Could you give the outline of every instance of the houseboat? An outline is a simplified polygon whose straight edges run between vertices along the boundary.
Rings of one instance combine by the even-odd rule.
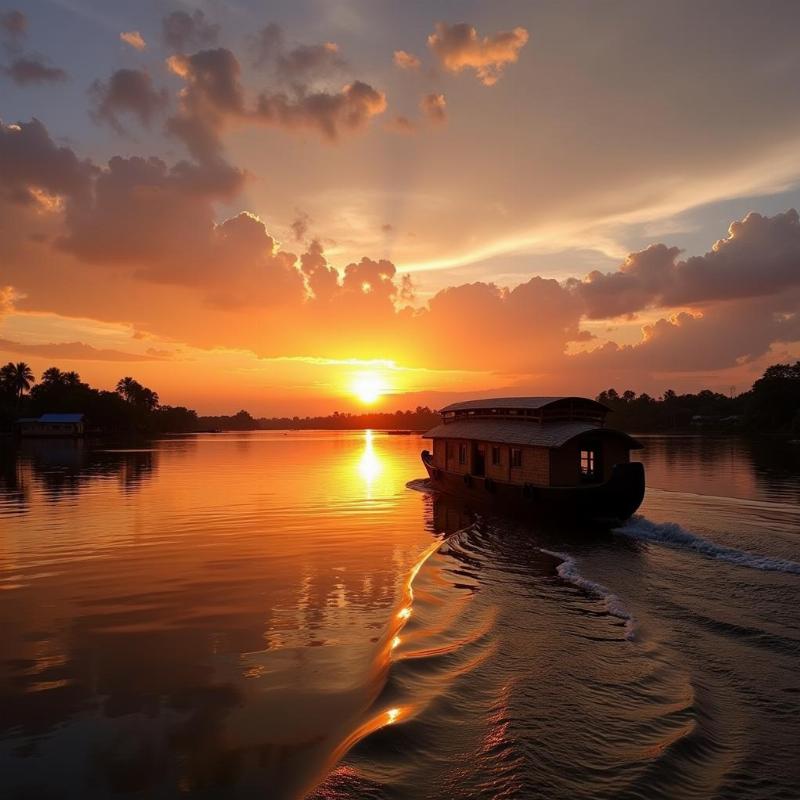
[[[80,413],[47,413],[35,418],[22,418],[16,421],[16,429],[19,436],[26,437],[56,437],[60,438],[69,437],[82,437],[85,433],[85,426],[84,415]]]
[[[441,410],[442,422],[423,436],[432,440],[432,452],[425,450],[421,454],[432,486],[438,490],[487,502],[501,510],[531,512],[536,515],[561,515],[612,524],[629,518],[641,504],[645,489],[643,464],[630,461],[630,451],[643,446],[626,433],[604,426],[609,409],[597,401],[579,397],[515,397],[467,401],[450,405]]]

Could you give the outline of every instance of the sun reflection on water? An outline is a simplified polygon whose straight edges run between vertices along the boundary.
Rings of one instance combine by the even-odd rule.
[[[358,463],[358,471],[366,485],[368,496],[373,483],[381,474],[383,470],[383,466],[380,458],[375,451],[373,441],[374,435],[372,430],[365,430],[365,436],[364,449]]]

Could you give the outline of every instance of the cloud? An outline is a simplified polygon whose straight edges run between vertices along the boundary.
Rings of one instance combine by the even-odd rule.
[[[420,108],[425,117],[430,121],[437,124],[445,123],[447,117],[446,108],[447,104],[444,94],[438,93],[430,93],[423,96],[420,102]]]
[[[196,10],[191,14],[185,11],[179,10],[171,13],[162,19],[162,35],[165,43],[168,47],[181,52],[194,47],[202,47],[215,44],[219,34],[220,26],[209,22],[202,10]]]
[[[140,354],[110,349],[98,348],[79,341],[52,343],[31,344],[0,338],[0,351],[45,358],[79,360],[126,362],[160,361],[164,358],[150,354]]]
[[[404,50],[396,50],[393,54],[393,63],[399,68],[405,70],[418,70],[421,65],[420,59],[416,56]]]
[[[534,276],[509,289],[486,281],[444,288],[417,308],[408,308],[414,288],[389,259],[359,258],[337,271],[316,239],[298,256],[277,242],[261,219],[243,211],[220,221],[218,203],[231,198],[202,178],[212,172],[209,165],[185,162],[169,165],[160,159],[116,156],[103,167],[80,160],[70,148],[57,147],[42,124],[35,121],[0,127],[0,205],[0,242],[4,284],[12,284],[24,299],[5,293],[4,305],[115,320],[134,319],[137,326],[193,345],[247,348],[262,356],[383,357],[438,369],[488,370],[544,383],[578,385],[589,376],[723,370],[754,363],[778,343],[800,341],[799,216],[792,210],[769,217],[751,214],[731,225],[729,235],[704,255],[682,260],[678,249],[662,243],[630,255],[617,271],[564,282]],[[608,340],[607,330],[591,350],[567,356],[571,342],[586,342],[592,335],[581,327],[587,318],[608,318],[664,306],[662,317],[643,326],[640,341],[630,346]],[[35,192],[61,198],[42,226]],[[29,234],[47,231],[47,241],[33,250]],[[214,97],[218,82],[213,80],[202,96]],[[301,215],[295,235],[308,233]]]
[[[373,116],[383,113],[387,105],[385,95],[364,82],[357,81],[347,84],[339,91],[311,90],[302,83],[295,84],[291,91],[262,92],[252,108],[246,104],[240,64],[232,52],[224,48],[196,52],[192,56],[174,55],[168,59],[169,69],[186,81],[186,89],[181,93],[179,113],[168,120],[167,127],[172,134],[183,140],[193,157],[203,164],[221,159],[223,129],[230,124],[258,124],[274,126],[287,130],[313,130],[332,143],[344,133],[362,130]]]
[[[321,244],[316,240],[309,245],[308,251],[301,256],[301,270],[305,277],[310,294],[315,299],[323,302],[329,300],[337,291],[339,287],[339,275],[337,270],[328,264],[325,258]]]
[[[67,73],[61,68],[50,66],[40,56],[31,55],[14,58],[8,66],[0,68],[0,71],[18,85],[23,86],[64,81],[67,77]]]
[[[272,22],[260,29],[251,42],[251,48],[253,53],[255,66],[259,67],[274,60],[284,49],[284,36],[282,28],[276,23]]]
[[[11,313],[14,309],[14,305],[18,295],[13,286],[7,285],[5,286],[0,286],[0,319],[5,315]]]
[[[297,217],[292,222],[290,226],[294,236],[295,241],[303,241],[307,234],[310,222],[310,216],[304,212],[298,212]]]
[[[25,14],[18,10],[14,9],[0,14],[0,29],[7,40],[12,44],[16,43],[26,35],[28,22]]]
[[[436,24],[434,33],[428,37],[428,45],[438,58],[442,66],[450,72],[457,73],[465,69],[473,69],[480,82],[489,87],[498,81],[507,65],[518,60],[520,50],[527,43],[529,36],[528,31],[522,27],[517,27],[512,30],[481,38],[474,27],[465,23],[450,25],[441,21]]]
[[[169,167],[159,159],[113,157],[104,169],[78,159],[70,148],[56,146],[40,121],[0,126],[0,201],[13,204],[5,209],[0,206],[0,219],[8,218],[8,208],[31,206],[55,197],[54,217],[61,220],[62,231],[54,237],[56,250],[72,255],[83,263],[114,270],[146,282],[183,286],[195,291],[205,302],[220,305],[266,305],[304,296],[303,280],[292,254],[281,251],[258,218],[240,214],[217,224],[214,201],[226,197],[219,184],[205,180],[213,169],[181,162]],[[19,249],[31,236],[14,224],[13,243],[4,242],[4,257],[19,258]]]
[[[649,372],[694,372],[720,370],[751,363],[768,353],[774,343],[800,342],[800,315],[795,310],[800,307],[800,290],[773,297],[728,301],[707,307],[700,313],[679,312],[642,327],[642,339],[638,344],[621,346],[612,342],[574,357],[573,365],[577,370],[585,366],[593,371],[614,372],[623,370],[640,375]]]
[[[711,250],[704,255],[680,260],[678,248],[657,244],[629,255],[618,271],[611,273],[592,272],[581,281],[571,280],[568,286],[585,301],[587,317],[598,319],[630,314],[648,308],[683,306],[722,300],[770,295],[800,285],[800,219],[795,208],[770,218],[751,212],[742,220],[731,223],[727,237],[716,242]]]
[[[257,104],[256,115],[261,122],[290,130],[314,129],[330,142],[336,141],[343,132],[355,132],[364,129],[371,118],[383,113],[387,106],[386,95],[361,81],[354,81],[337,92],[318,91],[309,93],[300,92],[290,96],[283,92],[260,94]]]
[[[5,125],[0,122],[0,196],[17,203],[32,203],[36,200],[35,191],[42,191],[54,196],[85,197],[89,192],[95,167],[89,162],[80,160],[70,148],[56,146],[44,125],[36,118],[27,123]]]
[[[341,73],[348,65],[341,55],[338,45],[332,42],[308,45],[300,44],[290,49],[286,48],[283,30],[275,23],[270,23],[258,32],[253,43],[256,66],[262,66],[269,63],[273,63],[278,78],[285,83],[305,85],[318,78],[325,78]]]
[[[445,289],[436,294],[429,302],[427,312],[420,317],[421,328],[428,331],[437,343],[436,352],[432,356],[433,365],[443,368],[486,368],[522,372],[532,372],[562,359],[566,343],[577,336],[581,314],[580,302],[556,281],[536,276],[512,289],[501,288],[491,283],[478,282]]]
[[[232,121],[243,121],[247,116],[239,62],[230,50],[223,48],[200,51],[190,56],[174,55],[167,62],[171,71],[183,79],[186,85],[180,96],[178,113],[167,120],[167,130],[183,142],[192,156],[202,167],[203,179],[219,181],[235,192],[241,185],[245,175],[224,160],[221,136],[226,126]]]
[[[306,81],[319,77],[326,77],[341,71],[347,67],[347,63],[340,55],[338,45],[332,42],[326,42],[321,44],[309,45],[300,45],[284,54],[279,55],[277,61],[277,68],[278,76],[283,80],[288,82],[299,81]]]
[[[141,51],[145,49],[147,45],[139,30],[133,30],[120,33],[119,36],[120,40],[137,50]]]
[[[143,126],[149,127],[154,117],[166,108],[168,101],[166,89],[156,90],[149,73],[144,70],[130,69],[119,69],[113,73],[107,83],[95,81],[90,88],[93,107],[91,113],[95,120],[108,122],[117,132],[122,132],[123,128],[118,115],[127,113],[135,116]]]

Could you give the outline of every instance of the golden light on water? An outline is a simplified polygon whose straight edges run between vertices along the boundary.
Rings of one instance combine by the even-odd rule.
[[[382,473],[382,463],[374,448],[373,439],[373,432],[370,430],[365,430],[365,442],[363,452],[358,462],[358,469],[359,473],[369,488],[373,481]]]

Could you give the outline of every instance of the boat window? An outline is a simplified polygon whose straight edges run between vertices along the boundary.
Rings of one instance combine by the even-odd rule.
[[[596,452],[590,449],[580,450],[580,470],[582,475],[586,477],[594,477],[596,474]]]
[[[466,464],[467,456],[467,448],[466,444],[459,444],[459,449],[458,464],[462,465]]]
[[[511,467],[522,467],[522,452],[521,448],[511,448],[510,453],[510,463]]]
[[[491,463],[495,466],[500,465],[501,461],[500,450],[500,446],[492,446],[491,456],[492,460]]]

